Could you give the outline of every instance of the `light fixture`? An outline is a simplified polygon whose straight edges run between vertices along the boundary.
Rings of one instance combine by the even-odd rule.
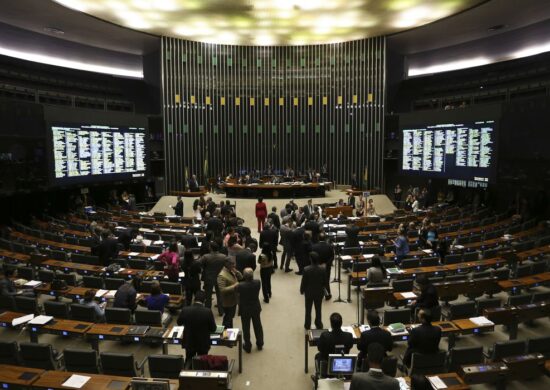
[[[492,61],[490,59],[483,57],[478,57],[476,58],[459,60],[450,62],[442,63],[425,67],[419,68],[410,68],[408,72],[409,77],[450,71],[464,69],[488,64]]]

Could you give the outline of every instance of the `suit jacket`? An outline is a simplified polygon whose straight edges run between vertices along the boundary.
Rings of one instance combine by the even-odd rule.
[[[318,349],[320,353],[321,360],[328,360],[328,355],[336,353],[336,346],[344,346],[343,350],[345,354],[349,353],[349,352],[353,345],[353,336],[349,332],[345,332],[340,329],[336,329],[332,331],[326,331],[322,333],[319,339],[318,345]]]
[[[350,390],[399,390],[400,388],[399,382],[396,379],[386,375],[380,371],[374,371],[372,369],[365,373],[363,372],[356,373],[352,376],[352,380],[350,386]]]
[[[217,278],[217,282],[220,292],[221,299],[223,307],[229,307],[236,306],[238,302],[239,296],[238,292],[235,287],[238,281],[242,279],[242,274],[237,270],[234,271],[235,275],[231,273],[228,269],[224,267],[218,275]]]
[[[197,181],[192,179],[189,179],[188,182],[188,188],[190,192],[198,192],[199,190],[199,186]]]
[[[198,246],[198,242],[196,236],[190,235],[191,234],[186,234],[181,236],[181,242],[185,247],[189,249],[192,248],[197,248]]]
[[[261,284],[259,280],[252,280],[250,281],[241,281],[238,285],[237,289],[239,294],[239,299],[238,303],[239,307],[239,314],[242,316],[251,316],[259,314],[261,311],[261,306],[259,298],[260,288],[261,290]]]
[[[293,242],[293,229],[287,225],[283,224],[280,229],[281,244],[284,247],[292,246]]]
[[[324,267],[317,265],[312,264],[306,267],[303,272],[300,289],[300,293],[305,295],[308,298],[322,298],[324,295],[325,285],[325,281],[326,275]]]
[[[431,325],[422,324],[422,325],[412,329],[409,334],[408,347],[405,353],[404,360],[405,362],[409,362],[413,352],[416,352],[425,354],[434,353],[439,351],[439,345],[441,337],[441,328]]]
[[[358,226],[354,225],[347,227],[345,229],[346,234],[345,247],[355,247],[359,246],[359,242],[358,238],[359,232],[360,231]]]
[[[426,308],[430,309],[439,305],[438,296],[436,288],[431,283],[422,291],[420,295],[416,301],[415,308]]]
[[[325,241],[319,241],[319,242],[312,244],[312,251],[317,253],[319,256],[319,260],[320,264],[325,264],[332,265],[334,258],[334,251],[333,246]]]
[[[215,234],[218,235],[222,233],[224,227],[223,223],[220,219],[216,217],[213,217],[209,219],[209,220],[206,227],[207,231],[211,231]]]
[[[281,227],[280,219],[278,215],[276,213],[272,212],[268,215],[268,219],[271,219],[274,226],[278,229],[282,228]]]
[[[393,342],[391,334],[387,331],[379,327],[374,327],[361,333],[360,339],[357,346],[359,350],[365,357],[367,354],[367,350],[369,345],[374,342],[380,343],[384,348],[388,352],[393,349]]]
[[[312,232],[312,237],[317,237],[319,233],[320,229],[319,225],[317,222],[310,220],[308,220],[304,225],[304,229]]]
[[[236,254],[236,268],[239,272],[243,272],[245,268],[252,268],[254,271],[256,268],[256,256],[251,251],[247,249],[243,249]]]
[[[183,345],[187,351],[195,351],[203,353],[207,353],[210,348],[210,334],[216,330],[216,325],[212,311],[201,304],[196,303],[190,306],[186,306],[182,308],[177,320],[177,324],[184,327],[184,338]]]
[[[96,253],[99,258],[100,265],[108,266],[117,256],[119,251],[118,248],[118,240],[111,238],[107,238],[102,241],[96,248]]]
[[[224,266],[226,258],[224,254],[218,252],[214,252],[203,256],[200,260],[203,269],[202,278],[205,281],[209,281],[212,283],[216,282],[218,274],[220,273]]]
[[[184,210],[184,204],[182,200],[178,201],[174,207],[173,207],[175,215],[182,216],[183,216]]]
[[[263,247],[264,242],[269,244],[272,251],[276,251],[278,243],[278,231],[275,229],[264,229],[260,234],[260,238],[259,242],[260,248],[264,248]]]

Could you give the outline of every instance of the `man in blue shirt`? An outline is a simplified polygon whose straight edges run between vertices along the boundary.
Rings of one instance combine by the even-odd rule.
[[[409,251],[408,239],[403,228],[398,229],[398,236],[394,241],[394,243],[396,250],[395,252],[397,257],[396,262],[398,264],[408,255]]]

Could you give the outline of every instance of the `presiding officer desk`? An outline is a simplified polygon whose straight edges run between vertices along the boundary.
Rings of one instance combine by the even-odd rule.
[[[259,184],[239,184],[227,183],[220,185],[220,188],[225,191],[227,197],[246,198],[256,198],[260,197],[267,198],[303,198],[324,197],[326,190],[331,188],[332,182],[316,183],[290,182],[292,183],[285,183],[275,184],[271,183]]]

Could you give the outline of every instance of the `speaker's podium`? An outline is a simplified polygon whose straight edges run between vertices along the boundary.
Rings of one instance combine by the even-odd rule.
[[[231,373],[223,371],[187,370],[184,370],[180,372],[179,380],[181,389],[190,390],[224,390],[231,389]]]

